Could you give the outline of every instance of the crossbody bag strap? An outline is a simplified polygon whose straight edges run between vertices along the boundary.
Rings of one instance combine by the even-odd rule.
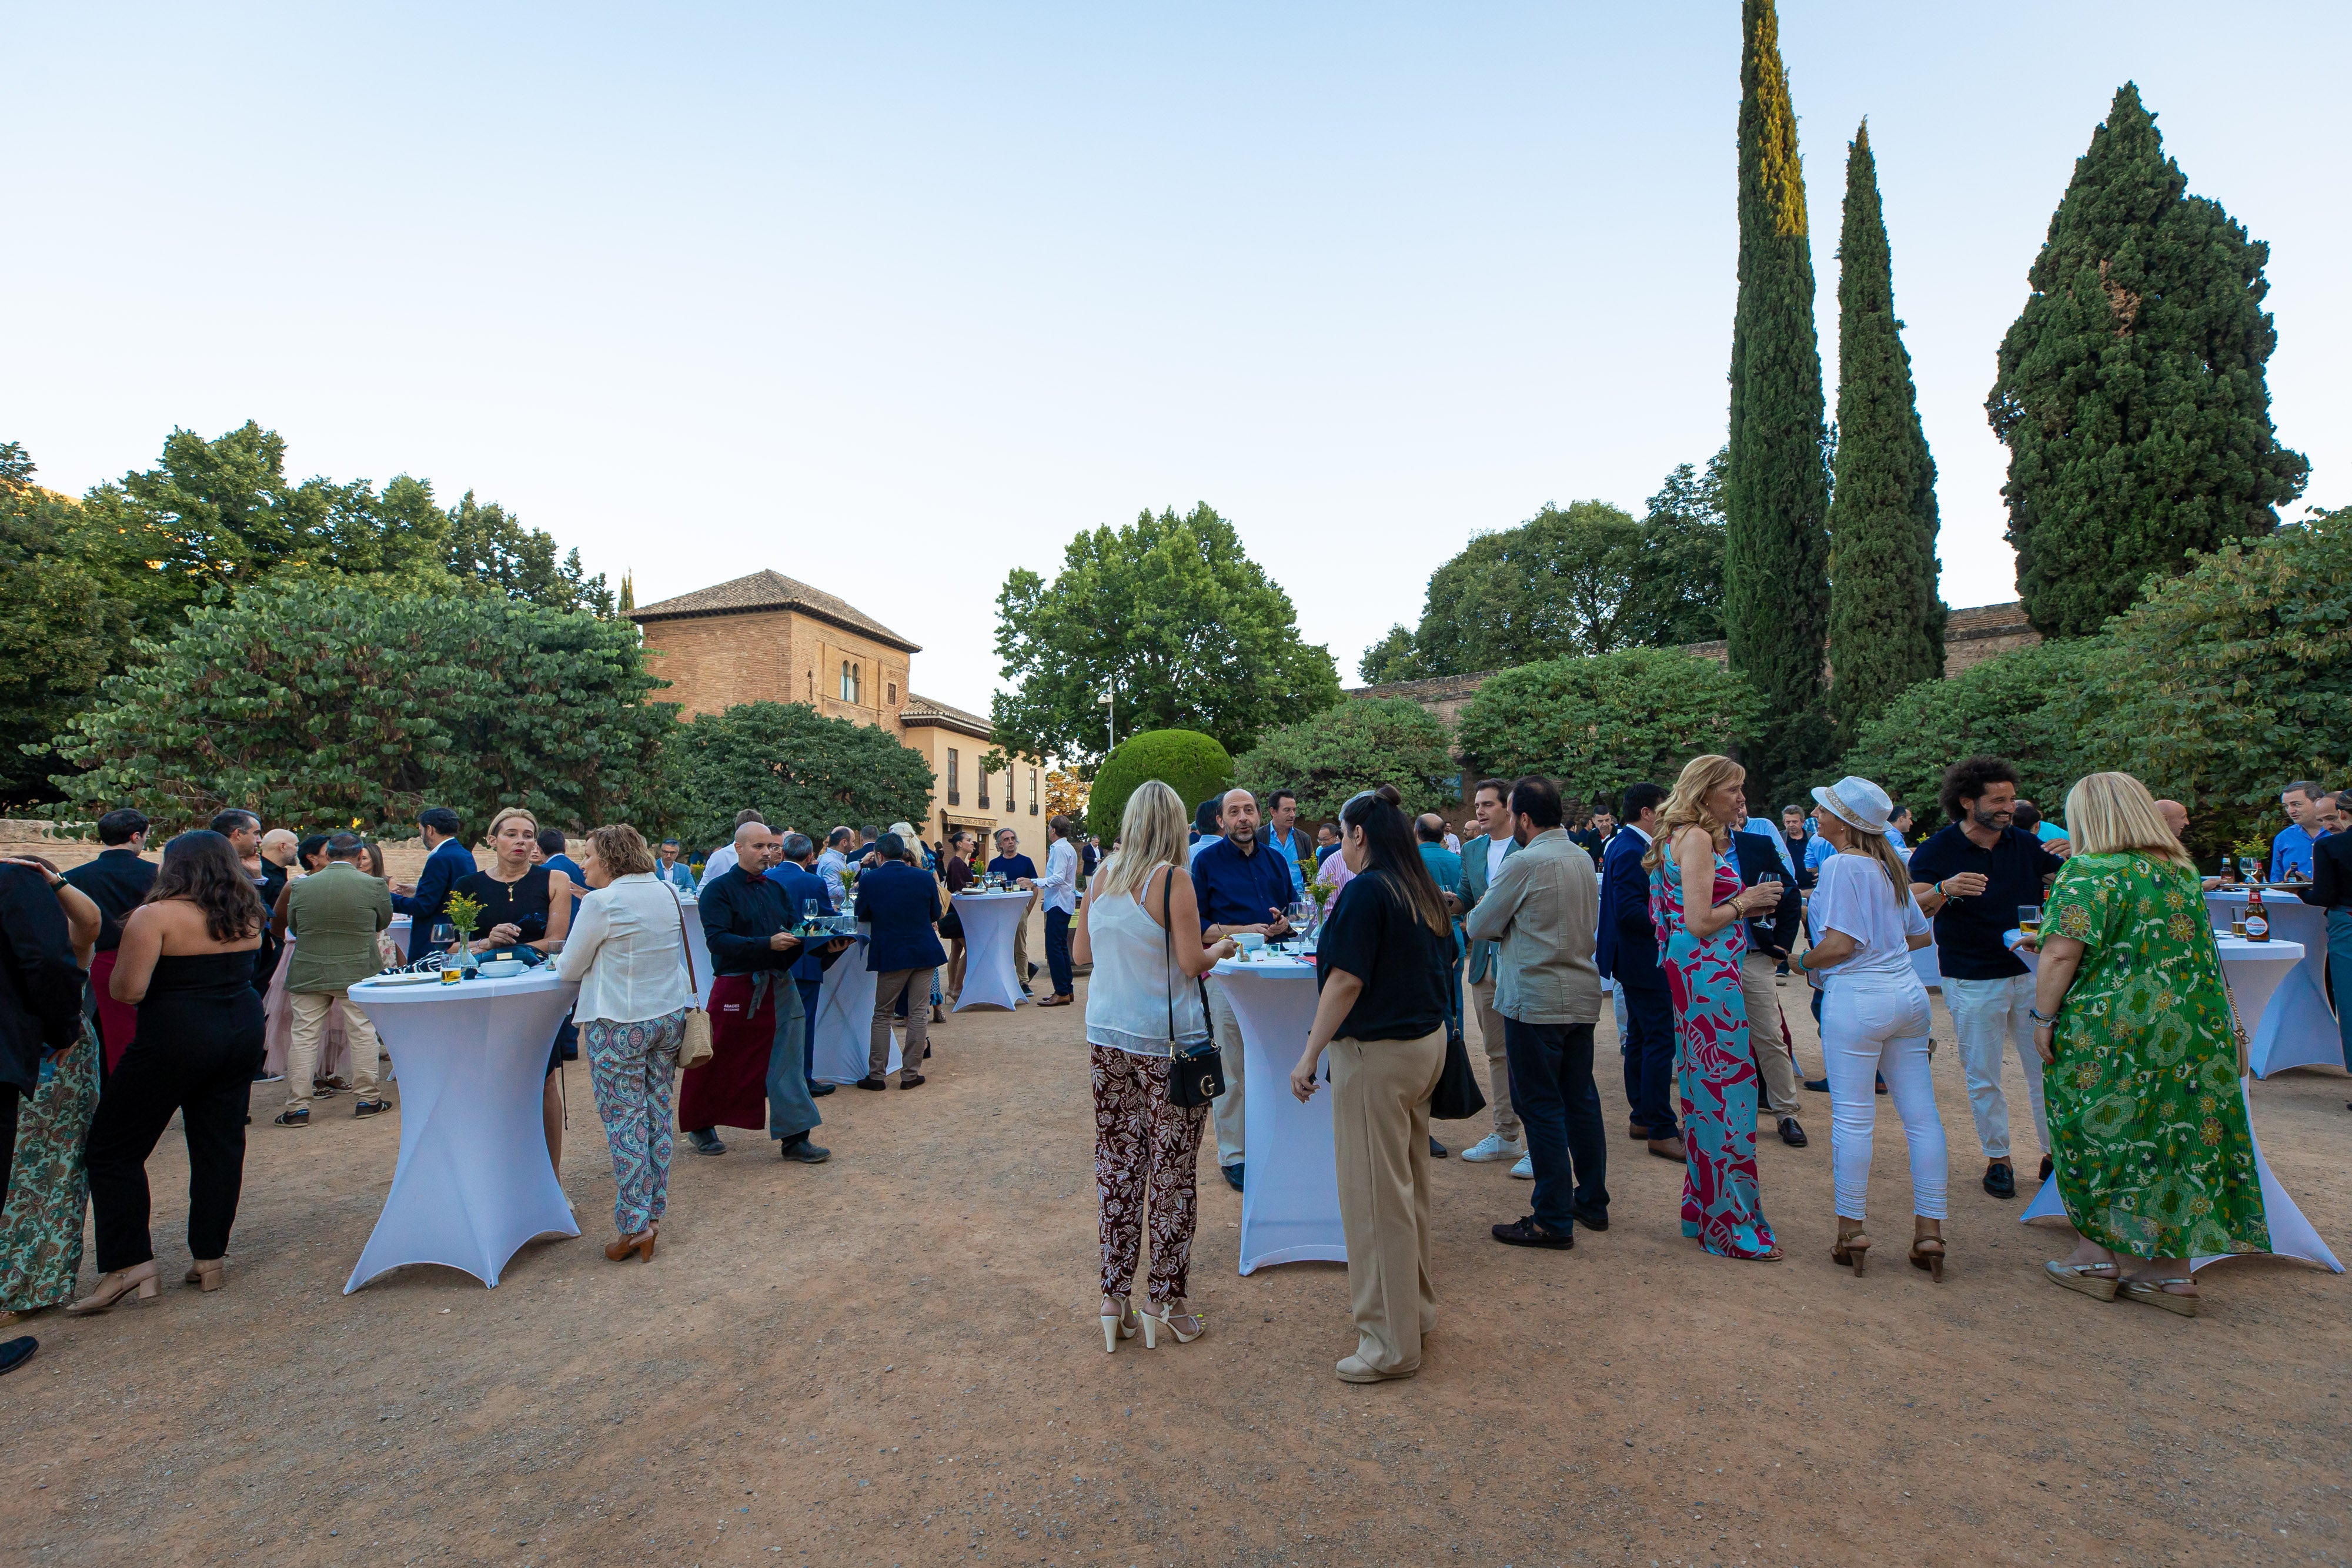
[[[689,972],[690,988],[698,999],[699,996],[698,978],[693,958],[690,940],[688,935],[683,918],[682,903],[673,886],[669,886],[677,917],[686,963]]]
[[[1173,1021],[1173,977],[1166,974],[1166,968],[1172,966],[1172,917],[1171,914],[1174,867],[1171,865],[1167,870],[1167,879],[1163,883],[1163,984],[1167,998],[1168,1012],[1168,1038],[1171,1059],[1175,1052],[1177,1045]]]

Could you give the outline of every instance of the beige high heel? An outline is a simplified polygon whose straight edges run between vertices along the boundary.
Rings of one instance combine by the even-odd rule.
[[[135,1291],[136,1300],[144,1301],[156,1298],[160,1290],[158,1271],[154,1260],[151,1259],[130,1269],[113,1271],[103,1276],[91,1294],[69,1304],[67,1309],[69,1315],[90,1315],[107,1311]]]
[[[1864,1276],[1868,1250],[1872,1244],[1857,1221],[1852,1229],[1845,1228],[1849,1222],[1840,1216],[1838,1233],[1831,1253],[1833,1263],[1851,1266],[1853,1275],[1858,1278]]]
[[[184,1283],[198,1286],[203,1292],[209,1293],[220,1290],[225,1282],[225,1259],[194,1260],[184,1278]]]
[[[1155,1324],[1173,1338],[1177,1344],[1190,1343],[1204,1333],[1207,1326],[1205,1315],[1192,1312],[1170,1314],[1166,1302],[1162,1303],[1158,1313],[1147,1312],[1142,1315],[1142,1325],[1147,1349],[1157,1349]],[[1189,1320],[1196,1324],[1188,1333],[1179,1325],[1179,1320]]]
[[[1915,1268],[1929,1272],[1932,1281],[1939,1284],[1942,1281],[1947,1249],[1938,1221],[1915,1217],[1915,1236],[1908,1260]]]
[[[1121,1314],[1098,1314],[1104,1335],[1107,1354],[1115,1353],[1118,1340],[1133,1338],[1137,1331],[1139,1315],[1130,1302],[1123,1302]]]

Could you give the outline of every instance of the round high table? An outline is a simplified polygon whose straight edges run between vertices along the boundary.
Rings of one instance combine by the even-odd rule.
[[[1270,956],[1250,961],[1228,958],[1213,966],[1212,984],[1223,985],[1243,1032],[1244,1062],[1244,1179],[1238,1252],[1239,1273],[1246,1275],[1262,1266],[1306,1260],[1345,1261],[1347,1255],[1337,1187],[1331,1092],[1327,1080],[1306,1104],[1290,1092],[1289,1078],[1310,1033],[1318,998],[1312,959]]]
[[[1024,998],[1015,969],[1015,937],[1033,895],[1025,890],[954,894],[951,902],[962,925],[967,954],[962,989],[954,1010],[961,1011],[979,1005],[1014,1009]]]
[[[544,967],[510,978],[393,985],[379,979],[352,986],[348,993],[373,1024],[398,1071],[401,1089],[399,1155],[383,1209],[343,1290],[348,1294],[389,1270],[420,1262],[466,1270],[492,1288],[514,1253],[538,1236],[581,1234],[547,1156],[541,1099],[551,1045],[579,989]]]
[[[2248,1018],[2261,1018],[2284,976],[2305,956],[2300,944],[2278,940],[2257,944],[2217,933],[2216,940],[2241,1029]],[[2240,1084],[2274,1255],[2297,1258],[2341,1274],[2344,1269],[2273,1174],[2263,1154],[2252,1115],[2250,1079],[2242,1079]],[[2021,1224],[2042,1218],[2067,1218],[2053,1173],[2021,1215]],[[2029,969],[2038,968],[2038,954],[2018,946],[2014,929],[2003,938]],[[2199,1256],[2190,1260],[2192,1271],[2242,1253]]]
[[[706,932],[699,917],[698,898],[679,894],[679,903],[698,989],[697,1006],[707,1009],[710,992],[715,977],[711,965]]]
[[[819,995],[813,1053],[813,1075],[820,1082],[846,1085],[866,1078],[869,1062],[870,1026],[879,977],[866,967],[864,945],[870,940],[870,925],[861,925],[853,939],[856,945],[841,954],[824,972]],[[885,1071],[897,1071],[904,1064],[898,1037],[895,1028]],[[928,993],[919,1001],[928,1009]]]
[[[2325,909],[2303,903],[2284,889],[2274,893],[2266,887],[2264,904],[2273,935],[2268,947],[2279,947],[2281,937],[2302,947],[2301,961],[2280,979],[2266,1006],[2257,1010],[2242,1003],[2243,1016],[2257,1021],[2249,1026],[2249,1061],[2253,1076],[2260,1079],[2295,1066],[2347,1066],[2342,1038],[2335,1013],[2329,1004],[2326,973],[2327,937]],[[2205,893],[2205,901],[2217,932],[2226,932],[2249,901],[2243,889],[2217,889]]]

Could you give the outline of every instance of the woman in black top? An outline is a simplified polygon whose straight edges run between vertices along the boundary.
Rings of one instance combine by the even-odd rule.
[[[1343,1382],[1373,1383],[1412,1375],[1421,1364],[1421,1338],[1434,1325],[1435,1302],[1430,1279],[1429,1104],[1445,1062],[1445,1024],[1454,953],[1452,929],[1436,885],[1414,844],[1394,788],[1351,798],[1340,811],[1340,852],[1352,873],[1318,939],[1318,1008],[1307,1046],[1291,1077],[1292,1091],[1303,1102],[1312,1097],[1323,1052],[1330,1050],[1336,1164],[1358,1349],[1336,1367]]]
[[[492,867],[457,879],[451,891],[482,904],[484,925],[468,946],[478,954],[530,948],[532,961],[559,949],[568,931],[573,902],[580,891],[562,872],[533,863],[539,847],[536,819],[522,808],[507,808],[492,820],[488,838],[496,857]],[[560,1028],[551,1045],[542,1093],[542,1121],[551,1158],[560,1176],[563,1107],[557,1075],[562,1061],[564,1030]]]

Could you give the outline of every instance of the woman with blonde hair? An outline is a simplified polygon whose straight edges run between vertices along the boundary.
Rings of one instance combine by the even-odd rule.
[[[1101,1322],[1107,1352],[1135,1333],[1139,1320],[1129,1296],[1147,1215],[1150,1233],[1150,1311],[1139,1320],[1150,1349],[1162,1329],[1181,1344],[1204,1333],[1206,1322],[1187,1304],[1189,1260],[1195,1223],[1198,1147],[1209,1107],[1177,1105],[1169,1095],[1172,1053],[1211,1038],[1197,977],[1236,949],[1230,937],[1204,947],[1192,877],[1185,873],[1187,821],[1182,804],[1167,783],[1150,779],[1137,789],[1123,809],[1118,851],[1098,868],[1070,934],[1075,960],[1094,965],[1085,1014],[1097,1126],[1095,1160],[1099,1206]]]
[[[2042,1061],[2056,1183],[2080,1241],[2068,1259],[2044,1265],[2053,1282],[2105,1301],[2121,1295],[2188,1317],[2199,1312],[2191,1260],[2200,1256],[2270,1250],[2270,1239],[2241,1082],[2244,1068],[2198,872],[2142,784],[2128,774],[2106,771],[2078,781],[2064,801],[2065,830],[2075,850],[2045,900],[2032,1019]]]
[[[1761,1208],[1754,1146],[1759,1077],[1750,1045],[1739,967],[1748,945],[1747,919],[1778,906],[1777,886],[1742,887],[1729,826],[1745,816],[1744,768],[1726,757],[1709,754],[1687,762],[1660,813],[1657,832],[1643,862],[1650,875],[1650,908],[1675,1022],[1686,1162],[1681,1228],[1715,1255],[1738,1259],[1777,1259],[1780,1254]]]
[[[537,962],[562,946],[568,933],[576,888],[567,875],[542,863],[535,816],[521,807],[506,807],[493,817],[487,835],[495,857],[490,868],[458,878],[450,890],[480,904],[489,926],[467,945],[476,952],[528,949],[527,961]],[[559,1074],[562,1060],[562,1033],[553,1037],[543,1084],[542,1124],[551,1160],[560,1179],[563,1109]]]
[[[1793,962],[1810,983],[1822,988],[1822,1041],[1832,1105],[1832,1150],[1836,1235],[1831,1259],[1864,1275],[1870,1241],[1864,1231],[1865,1201],[1873,1152],[1877,1078],[1882,1076],[1906,1134],[1912,1178],[1915,1223],[1910,1261],[1941,1282],[1945,1249],[1940,1228],[1946,1214],[1948,1148],[1932,1087],[1929,1001],[1909,954],[1932,943],[1931,928],[1912,890],[1905,861],[1886,833],[1892,807],[1887,794],[1872,781],[1850,775],[1830,787],[1813,789],[1819,831],[1836,852],[1822,862],[1808,910],[1811,946]]]

